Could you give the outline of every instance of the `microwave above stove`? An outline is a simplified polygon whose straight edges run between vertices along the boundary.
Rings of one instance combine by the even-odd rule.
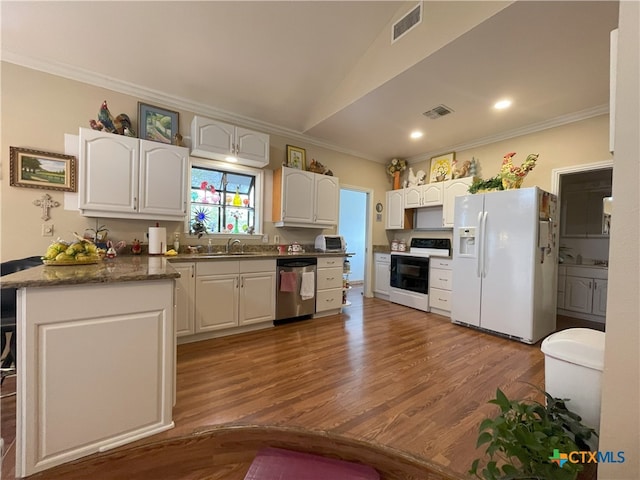
[[[315,249],[319,251],[326,252],[346,252],[346,243],[343,237],[338,235],[317,235],[315,242]]]

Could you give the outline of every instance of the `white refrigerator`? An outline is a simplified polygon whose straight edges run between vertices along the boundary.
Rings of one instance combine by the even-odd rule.
[[[452,322],[493,332],[530,344],[534,343],[556,330],[557,275],[557,198],[553,195],[534,187],[462,196],[455,198],[455,209],[453,239]]]

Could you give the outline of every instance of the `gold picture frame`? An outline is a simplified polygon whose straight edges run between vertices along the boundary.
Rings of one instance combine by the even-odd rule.
[[[455,159],[455,152],[451,152],[446,154],[430,158],[430,183],[439,182],[452,179],[452,166]]]
[[[73,192],[77,191],[76,180],[77,165],[75,156],[47,152],[17,147],[10,147],[10,186],[11,186]]]
[[[306,170],[306,150],[302,148],[290,145],[286,145],[286,162],[285,166],[291,168],[295,168],[303,170]]]

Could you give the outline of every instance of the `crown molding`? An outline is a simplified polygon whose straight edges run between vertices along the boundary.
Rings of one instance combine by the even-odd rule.
[[[58,62],[20,55],[10,51],[2,50],[0,60],[35,70],[129,95],[145,101],[158,103],[174,109],[189,111],[195,114],[213,118],[270,134],[282,136],[312,145],[383,164],[387,160],[342,147],[288,128],[229,112],[212,106],[194,102],[185,98],[148,88],[112,77]],[[470,149],[572,123],[609,113],[609,105],[605,104],[516,129],[510,130],[499,134],[478,139],[471,142],[449,146],[449,147],[406,158],[408,163],[412,164],[426,160],[440,154]]]
[[[469,142],[450,146],[446,148],[411,157],[406,159],[408,163],[412,164],[429,159],[435,156],[450,152],[462,151],[521,136],[531,134],[584,120],[609,113],[609,105],[606,104],[583,110],[519,128],[503,132],[499,134],[482,138]]]
[[[35,70],[132,96],[146,102],[158,103],[169,108],[192,112],[196,115],[200,115],[235,124],[247,128],[274,135],[278,135],[323,148],[361,158],[378,163],[384,163],[383,159],[350,149],[310,136],[298,131],[223,110],[212,106],[194,102],[188,99],[145,87],[116,78],[80,68],[67,64],[20,55],[3,49],[0,56],[0,60]]]

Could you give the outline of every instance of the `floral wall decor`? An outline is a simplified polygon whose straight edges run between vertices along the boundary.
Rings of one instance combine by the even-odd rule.
[[[430,182],[438,182],[451,179],[452,165],[455,159],[455,153],[451,152],[443,155],[431,158]]]

